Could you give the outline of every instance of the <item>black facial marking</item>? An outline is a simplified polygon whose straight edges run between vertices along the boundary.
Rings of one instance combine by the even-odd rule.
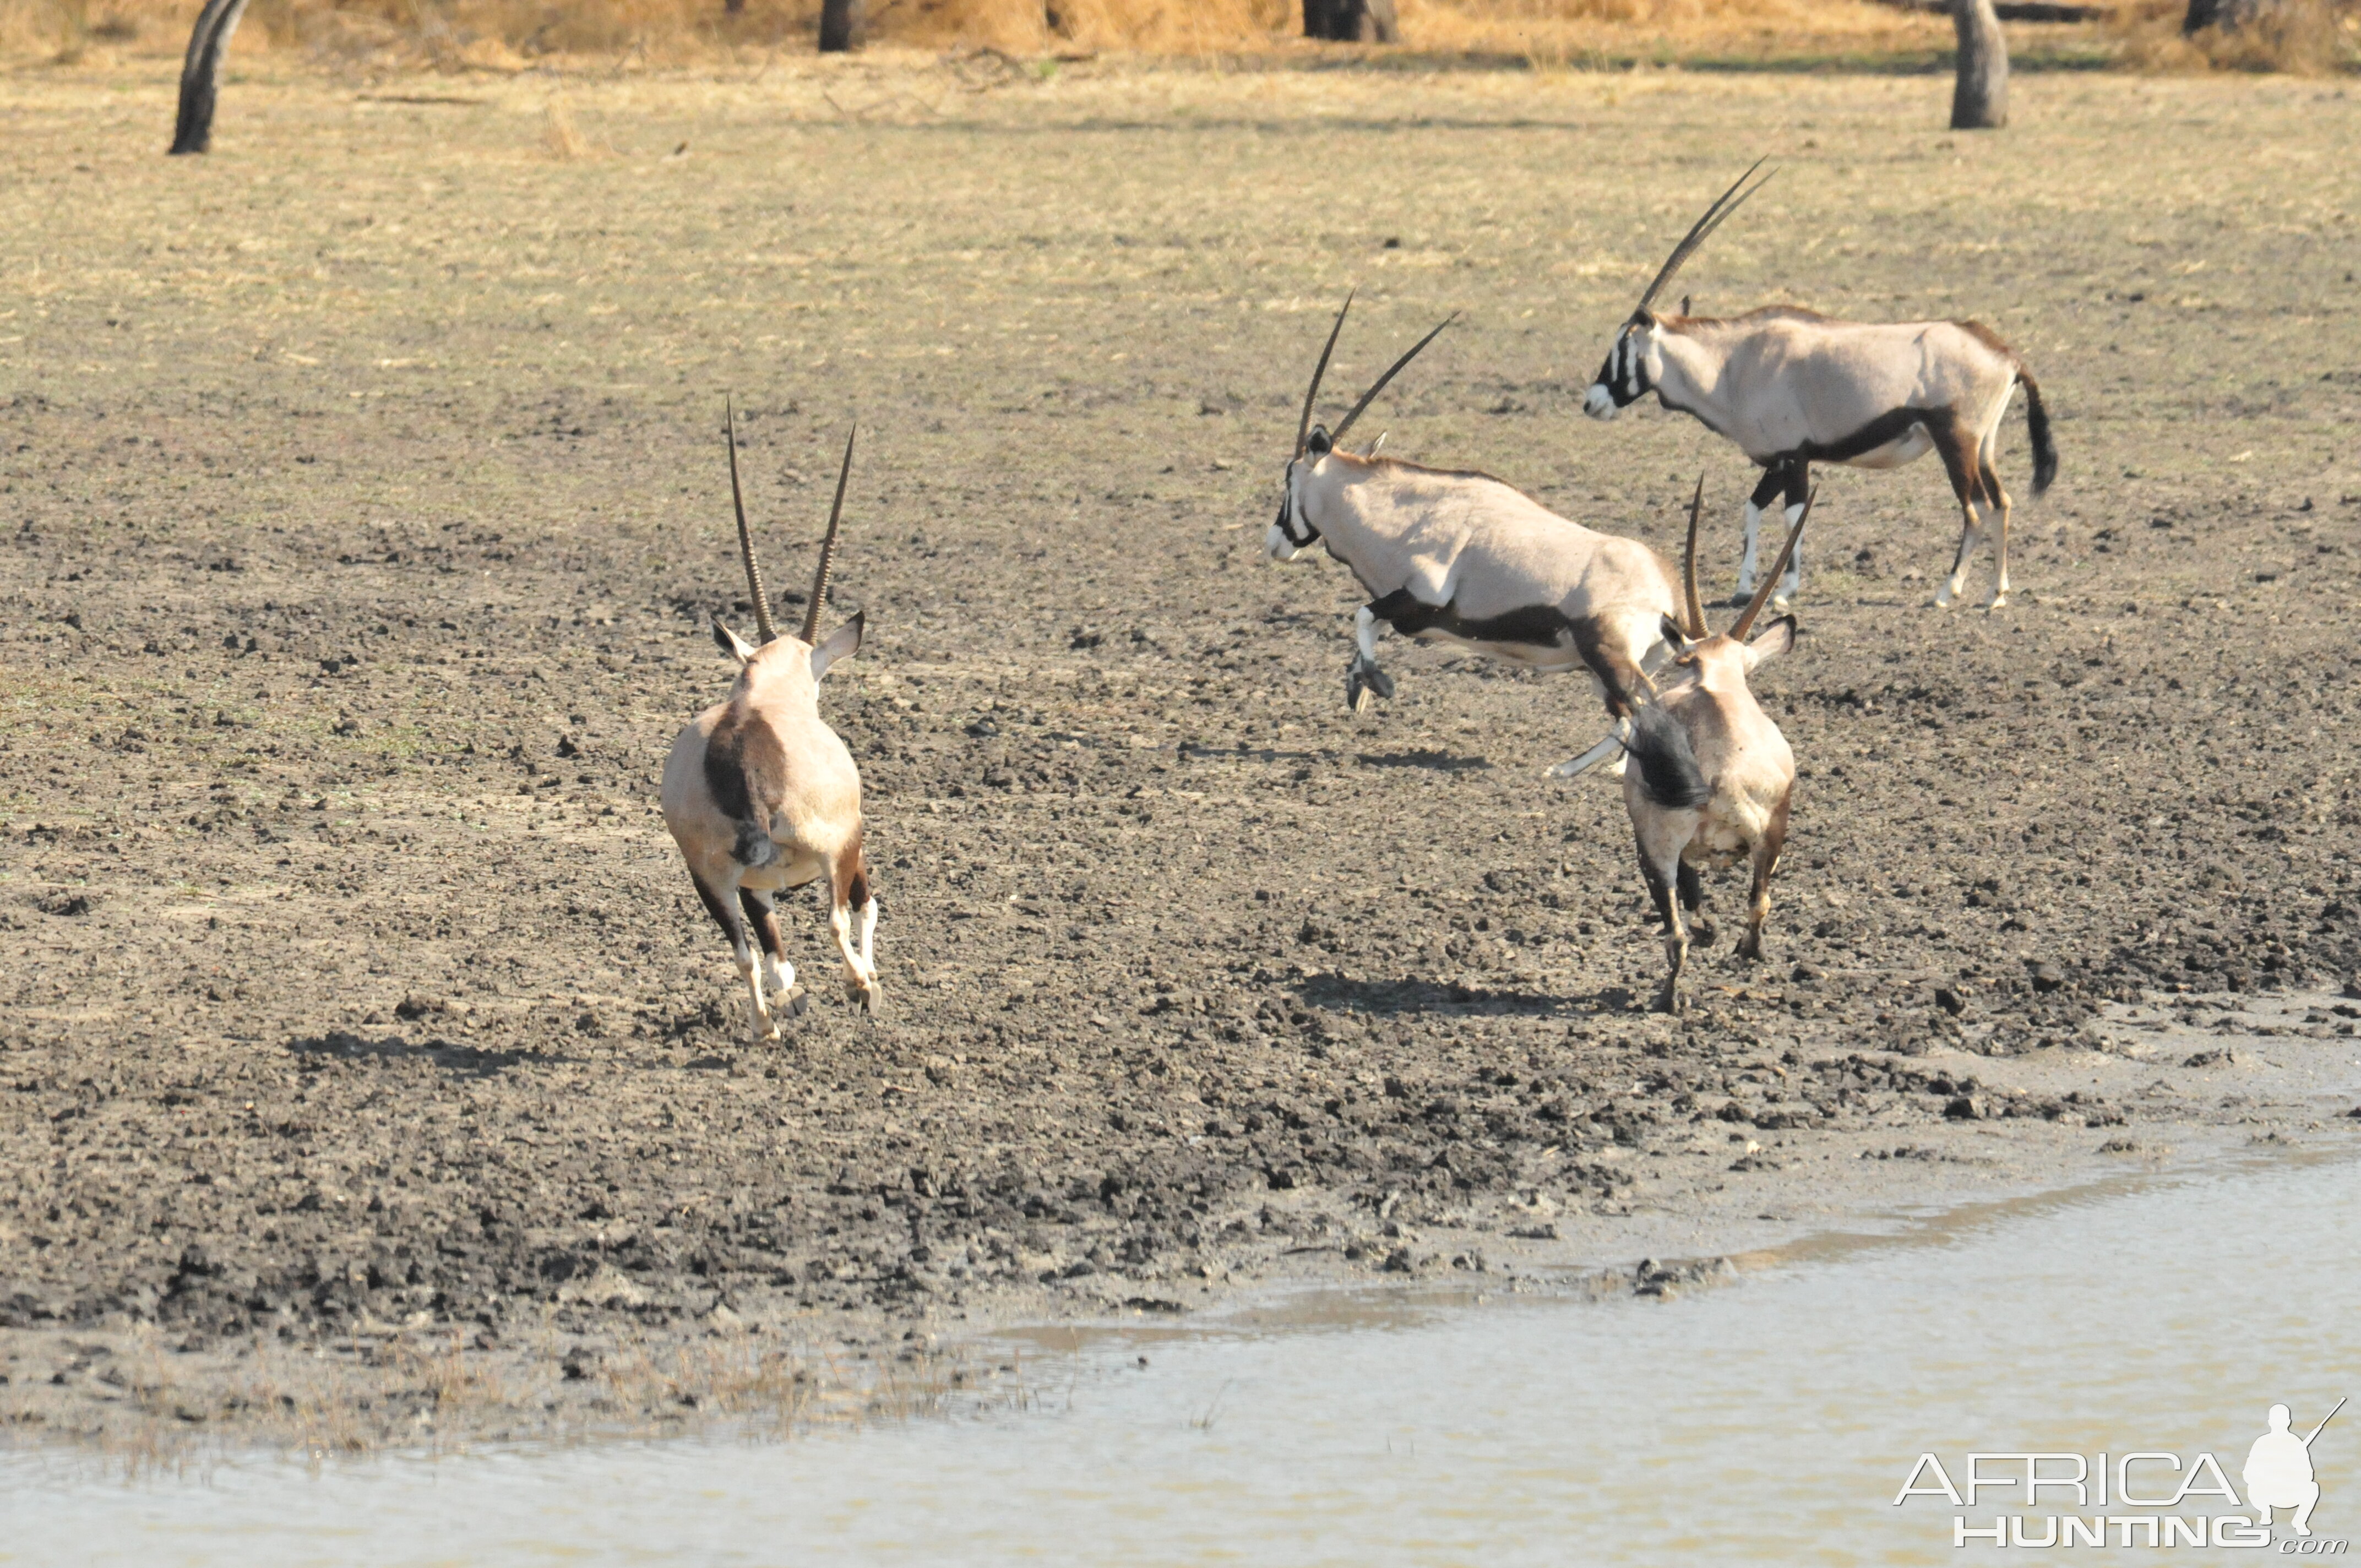
[[[1652,389],[1635,331],[1636,323],[1628,323],[1620,332],[1596,379],[1606,388],[1616,408],[1628,407]]]

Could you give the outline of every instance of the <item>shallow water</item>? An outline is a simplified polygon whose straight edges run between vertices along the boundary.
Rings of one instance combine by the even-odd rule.
[[[1035,1336],[1074,1348],[1033,1365],[1034,1409],[762,1442],[704,1441],[364,1461],[313,1471],[269,1461],[217,1467],[202,1480],[111,1482],[54,1457],[0,1461],[0,1562],[49,1564],[1086,1563],[1923,1563],[1960,1559],[1953,1514],[1985,1524],[1995,1509],[1954,1510],[1939,1497],[1892,1502],[1921,1452],[1935,1452],[1958,1480],[1968,1452],[2213,1453],[2233,1483],[2272,1402],[2289,1402],[2303,1431],[2361,1379],[2361,1266],[2350,1218],[2361,1206],[2361,1160],[2279,1157],[1958,1212],[1879,1237],[1829,1236],[1745,1262],[1738,1279],[1671,1300],[1310,1295],[1189,1329]],[[2361,1536],[2361,1415],[2348,1409],[2315,1443],[2319,1541]],[[2276,1561],[2279,1552],[2182,1548],[2170,1561]],[[2055,1493],[2037,1515],[2155,1513],[2131,1507],[2062,1508]],[[2192,1496],[2182,1514],[2225,1511]]]

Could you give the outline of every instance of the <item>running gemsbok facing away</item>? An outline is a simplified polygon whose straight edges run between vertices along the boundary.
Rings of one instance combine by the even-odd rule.
[[[715,617],[715,641],[741,663],[741,674],[725,702],[705,710],[675,740],[662,777],[661,806],[702,902],[731,943],[749,990],[752,1036],[757,1044],[780,1037],[774,1008],[765,1002],[766,981],[789,1016],[807,1006],[784,950],[774,906],[775,894],[826,878],[830,896],[830,926],[853,1001],[873,1013],[879,994],[872,942],[878,912],[864,864],[860,773],[841,739],[818,717],[818,683],[834,662],[853,655],[862,641],[865,612],[818,640],[853,449],[850,434],[801,637],[777,634],[753,550],[739,483],[733,411],[729,427],[730,480],[742,559],[761,641],[751,646]],[[857,948],[851,931],[855,910],[861,923]]]
[[[1611,717],[1629,721],[1631,753],[1661,791],[1703,796],[1685,736],[1651,705],[1647,666],[1667,656],[1660,630],[1677,606],[1668,568],[1653,551],[1638,541],[1598,533],[1550,512],[1530,498],[1487,475],[1430,468],[1399,459],[1347,454],[1337,445],[1375,397],[1449,322],[1432,331],[1382,375],[1332,433],[1310,422],[1324,372],[1351,302],[1349,295],[1334,323],[1306,396],[1279,515],[1267,532],[1266,552],[1277,562],[1299,560],[1316,542],[1351,570],[1371,599],[1356,614],[1356,651],[1347,669],[1347,704],[1359,712],[1371,694],[1390,698],[1394,683],[1376,663],[1374,644],[1380,621],[1418,640],[1444,641],[1546,672],[1584,668],[1592,677]]]
[[[1710,944],[1716,927],[1703,912],[1702,867],[1721,868],[1746,859],[1752,868],[1747,928],[1738,950],[1747,959],[1760,959],[1771,881],[1784,848],[1795,772],[1789,744],[1751,694],[1747,677],[1757,665],[1791,649],[1796,626],[1792,617],[1781,617],[1750,641],[1748,635],[1769,598],[1773,583],[1796,549],[1812,504],[1808,497],[1773,565],[1737,620],[1721,634],[1708,633],[1697,584],[1697,539],[1703,488],[1702,477],[1690,509],[1684,570],[1685,620],[1663,628],[1675,655],[1658,683],[1659,702],[1688,740],[1708,787],[1702,799],[1673,796],[1653,788],[1645,769],[1627,773],[1623,787],[1644,879],[1664,922],[1668,972],[1653,1005],[1659,1012],[1677,1012],[1682,1005],[1678,984],[1691,935],[1681,911],[1691,912],[1697,942]],[[1603,748],[1552,771],[1564,776],[1602,758]]]
[[[1736,444],[1766,472],[1746,504],[1744,549],[1734,603],[1754,591],[1763,510],[1784,492],[1787,521],[1800,517],[1814,461],[1875,469],[1900,466],[1933,450],[1940,455],[1964,519],[1955,565],[1935,602],[1947,608],[1963,590],[1970,554],[1989,535],[1994,556],[1991,609],[2006,602],[2009,498],[1995,470],[2000,424],[2016,386],[2026,390],[2036,496],[2047,490],[2058,467],[2040,389],[2015,352],[1989,328],[1972,321],[1870,324],[1836,320],[1799,307],[1769,306],[1725,320],[1654,313],[1654,302],[1697,247],[1763,182],[1747,186],[1752,169],[1708,208],[1672,253],[1616,337],[1584,405],[1588,415],[1604,421],[1653,390],[1664,407],[1686,412]],[[1776,591],[1783,602],[1800,588],[1800,555]]]

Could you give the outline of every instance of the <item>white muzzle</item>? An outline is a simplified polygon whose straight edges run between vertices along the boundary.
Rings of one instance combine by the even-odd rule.
[[[1293,562],[1301,555],[1302,548],[1294,544],[1281,528],[1275,522],[1268,527],[1266,538],[1266,554],[1271,561],[1279,563]]]
[[[1584,404],[1584,413],[1596,420],[1612,421],[1620,411],[1606,385],[1602,383],[1595,383],[1588,389]]]

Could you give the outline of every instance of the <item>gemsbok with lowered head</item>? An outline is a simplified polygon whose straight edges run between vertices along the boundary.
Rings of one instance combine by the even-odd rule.
[[[1690,507],[1684,567],[1684,619],[1663,626],[1675,656],[1657,679],[1658,704],[1686,737],[1706,786],[1701,799],[1655,790],[1644,769],[1627,772],[1623,788],[1644,880],[1664,922],[1668,971],[1653,1004],[1658,1012],[1677,1012],[1682,1004],[1678,985],[1691,938],[1709,945],[1717,931],[1703,909],[1702,870],[1748,861],[1752,871],[1746,933],[1738,947],[1742,958],[1760,959],[1771,883],[1784,844],[1795,772],[1790,745],[1751,693],[1747,678],[1758,665],[1793,647],[1796,622],[1784,615],[1749,640],[1775,580],[1797,548],[1812,503],[1808,497],[1773,565],[1736,620],[1719,635],[1708,631],[1698,587],[1696,542],[1704,486],[1701,477]],[[1621,740],[1620,733],[1584,757],[1551,771],[1567,777],[1605,758]]]
[[[801,635],[782,637],[775,630],[741,501],[733,411],[729,422],[730,470],[741,551],[760,641],[751,646],[715,616],[715,641],[741,665],[728,698],[701,713],[675,740],[662,777],[661,807],[702,903],[730,943],[749,991],[752,1036],[757,1045],[780,1038],[776,1013],[801,1014],[807,1005],[783,948],[774,895],[826,878],[831,926],[851,996],[866,1012],[875,1011],[879,987],[872,944],[878,911],[864,861],[860,775],[847,747],[818,714],[818,683],[833,663],[856,652],[862,638],[865,610],[821,640],[818,630],[829,586],[853,448],[850,433]],[[781,1006],[766,1003],[766,983]]]
[[[1446,642],[1543,671],[1587,670],[1613,718],[1627,721],[1630,752],[1660,792],[1703,798],[1686,738],[1651,704],[1648,668],[1667,656],[1661,630],[1677,607],[1669,569],[1640,541],[1595,532],[1556,514],[1498,479],[1479,473],[1434,469],[1397,458],[1349,454],[1338,444],[1378,393],[1450,323],[1448,319],[1405,353],[1367,390],[1333,432],[1311,423],[1322,380],[1352,301],[1349,295],[1330,333],[1305,399],[1278,516],[1267,533],[1266,553],[1277,562],[1297,561],[1316,543],[1352,571],[1370,600],[1356,612],[1356,648],[1346,673],[1347,705],[1360,712],[1371,695],[1390,698],[1394,684],[1375,661],[1375,641],[1380,623],[1418,640]]]
[[[1747,185],[1760,160],[1687,231],[1619,330],[1585,402],[1586,413],[1604,421],[1653,390],[1664,407],[1689,413],[1741,448],[1765,473],[1745,505],[1744,549],[1734,603],[1754,592],[1763,511],[1784,493],[1788,522],[1801,516],[1814,461],[1879,469],[1901,466],[1932,450],[1939,454],[1964,519],[1954,567],[1934,602],[1947,608],[1962,592],[1973,547],[1989,537],[1994,555],[1990,609],[2004,605],[2008,590],[2007,538],[2011,500],[1997,474],[1999,427],[2015,389],[2025,389],[2037,497],[2054,480],[2058,461],[2039,387],[2014,348],[1974,320],[1864,323],[1837,320],[1800,307],[1771,306],[1725,319],[1656,313],[1655,300],[1704,240],[1771,176]],[[1801,558],[1796,556],[1775,593],[1783,603],[1800,589]]]

